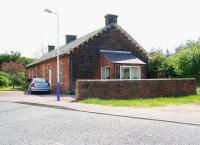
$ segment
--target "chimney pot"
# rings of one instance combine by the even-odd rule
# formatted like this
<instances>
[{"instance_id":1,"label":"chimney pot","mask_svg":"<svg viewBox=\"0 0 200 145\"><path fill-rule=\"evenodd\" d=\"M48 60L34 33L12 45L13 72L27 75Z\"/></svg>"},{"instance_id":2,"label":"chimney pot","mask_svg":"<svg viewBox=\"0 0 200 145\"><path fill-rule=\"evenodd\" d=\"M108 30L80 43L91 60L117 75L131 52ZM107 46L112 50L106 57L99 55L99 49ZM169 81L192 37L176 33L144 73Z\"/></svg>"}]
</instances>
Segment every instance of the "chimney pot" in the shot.
<instances>
[{"instance_id":1,"label":"chimney pot","mask_svg":"<svg viewBox=\"0 0 200 145\"><path fill-rule=\"evenodd\" d=\"M108 15L105 15L104 19L105 17L105 26L107 26L111 24L116 23L117 25L117 20L118 16L116 15L110 14L106 14Z\"/></svg>"},{"instance_id":2,"label":"chimney pot","mask_svg":"<svg viewBox=\"0 0 200 145\"><path fill-rule=\"evenodd\" d=\"M75 40L76 40L77 36L75 35L65 35L66 40L66 44L67 44Z\"/></svg>"},{"instance_id":3,"label":"chimney pot","mask_svg":"<svg viewBox=\"0 0 200 145\"><path fill-rule=\"evenodd\" d=\"M49 52L55 49L55 46L51 45L49 45L48 48L48 52Z\"/></svg>"}]
</instances>

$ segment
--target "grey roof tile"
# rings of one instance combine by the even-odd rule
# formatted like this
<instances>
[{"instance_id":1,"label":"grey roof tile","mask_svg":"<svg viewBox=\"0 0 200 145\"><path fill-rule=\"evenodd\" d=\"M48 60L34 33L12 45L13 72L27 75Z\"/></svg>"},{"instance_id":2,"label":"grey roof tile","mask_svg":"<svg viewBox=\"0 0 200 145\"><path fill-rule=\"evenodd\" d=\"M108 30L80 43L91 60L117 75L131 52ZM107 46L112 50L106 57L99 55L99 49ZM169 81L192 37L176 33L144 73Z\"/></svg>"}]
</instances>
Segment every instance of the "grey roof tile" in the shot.
<instances>
[{"instance_id":1,"label":"grey roof tile","mask_svg":"<svg viewBox=\"0 0 200 145\"><path fill-rule=\"evenodd\" d=\"M148 56L148 52L143 48L124 30L118 25L114 23L112 24L97 30L84 36L77 39L67 44L60 47L59 46L60 51L60 55L67 54L69 54L72 50L85 42L90 41L88 40L93 39L94 36L97 36L102 33L102 32L107 30L113 27L113 26L120 30L122 34L123 32L125 36L130 40L144 53ZM57 56L57 49L54 50L50 52L49 52L38 59L32 63L26 66L26 67L30 67L31 66L39 63L49 59L53 58Z\"/></svg>"},{"instance_id":2,"label":"grey roof tile","mask_svg":"<svg viewBox=\"0 0 200 145\"><path fill-rule=\"evenodd\" d=\"M114 63L123 64L147 64L143 62L143 61L136 57L131 53L126 53L120 52L122 53L115 51L117 52L112 51L114 52L100 52L103 54L111 61Z\"/></svg>"}]
</instances>

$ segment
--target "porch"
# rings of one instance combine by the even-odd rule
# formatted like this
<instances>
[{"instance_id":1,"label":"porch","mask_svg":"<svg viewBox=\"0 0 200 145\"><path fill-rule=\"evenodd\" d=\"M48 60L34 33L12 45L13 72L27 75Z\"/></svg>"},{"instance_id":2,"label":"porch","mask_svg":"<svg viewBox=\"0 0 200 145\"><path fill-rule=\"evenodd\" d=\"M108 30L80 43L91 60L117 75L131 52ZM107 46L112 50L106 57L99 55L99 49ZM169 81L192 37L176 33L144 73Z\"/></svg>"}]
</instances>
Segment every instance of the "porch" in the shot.
<instances>
[{"instance_id":1,"label":"porch","mask_svg":"<svg viewBox=\"0 0 200 145\"><path fill-rule=\"evenodd\" d=\"M146 63L145 63L141 60L135 56L130 52L126 51L118 51L104 50L100 50L100 63L101 75L101 79L141 79L145 79L146 77Z\"/></svg>"}]
</instances>

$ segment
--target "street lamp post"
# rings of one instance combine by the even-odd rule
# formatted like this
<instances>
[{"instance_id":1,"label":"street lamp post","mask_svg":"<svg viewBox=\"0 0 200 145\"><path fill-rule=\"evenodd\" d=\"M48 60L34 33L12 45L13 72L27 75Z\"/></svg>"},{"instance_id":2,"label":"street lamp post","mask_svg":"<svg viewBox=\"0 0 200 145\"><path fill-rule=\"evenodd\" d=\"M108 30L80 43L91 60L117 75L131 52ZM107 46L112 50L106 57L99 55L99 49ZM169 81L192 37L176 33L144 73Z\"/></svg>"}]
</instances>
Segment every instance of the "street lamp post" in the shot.
<instances>
[{"instance_id":1,"label":"street lamp post","mask_svg":"<svg viewBox=\"0 0 200 145\"><path fill-rule=\"evenodd\" d=\"M57 101L60 101L60 74L59 76L60 72L59 57L60 52L59 49L59 17L58 13L54 12L53 11L49 9L46 9L43 11L56 15L57 19L57 47L56 45L57 51L57 82L56 86L57 90Z\"/></svg>"}]
</instances>

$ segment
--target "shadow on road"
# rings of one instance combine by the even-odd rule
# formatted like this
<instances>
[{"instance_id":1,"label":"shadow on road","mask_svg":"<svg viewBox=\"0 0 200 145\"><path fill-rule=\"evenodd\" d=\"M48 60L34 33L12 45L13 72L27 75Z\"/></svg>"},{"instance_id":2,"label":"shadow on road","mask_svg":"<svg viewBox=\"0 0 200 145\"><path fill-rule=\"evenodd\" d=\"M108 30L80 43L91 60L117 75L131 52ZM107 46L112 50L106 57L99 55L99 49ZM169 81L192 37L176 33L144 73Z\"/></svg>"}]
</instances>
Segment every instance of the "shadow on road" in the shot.
<instances>
[{"instance_id":1,"label":"shadow on road","mask_svg":"<svg viewBox=\"0 0 200 145\"><path fill-rule=\"evenodd\" d=\"M52 95L47 92L32 92L32 94L31 94L26 91L24 91L24 94L27 95Z\"/></svg>"}]
</instances>

